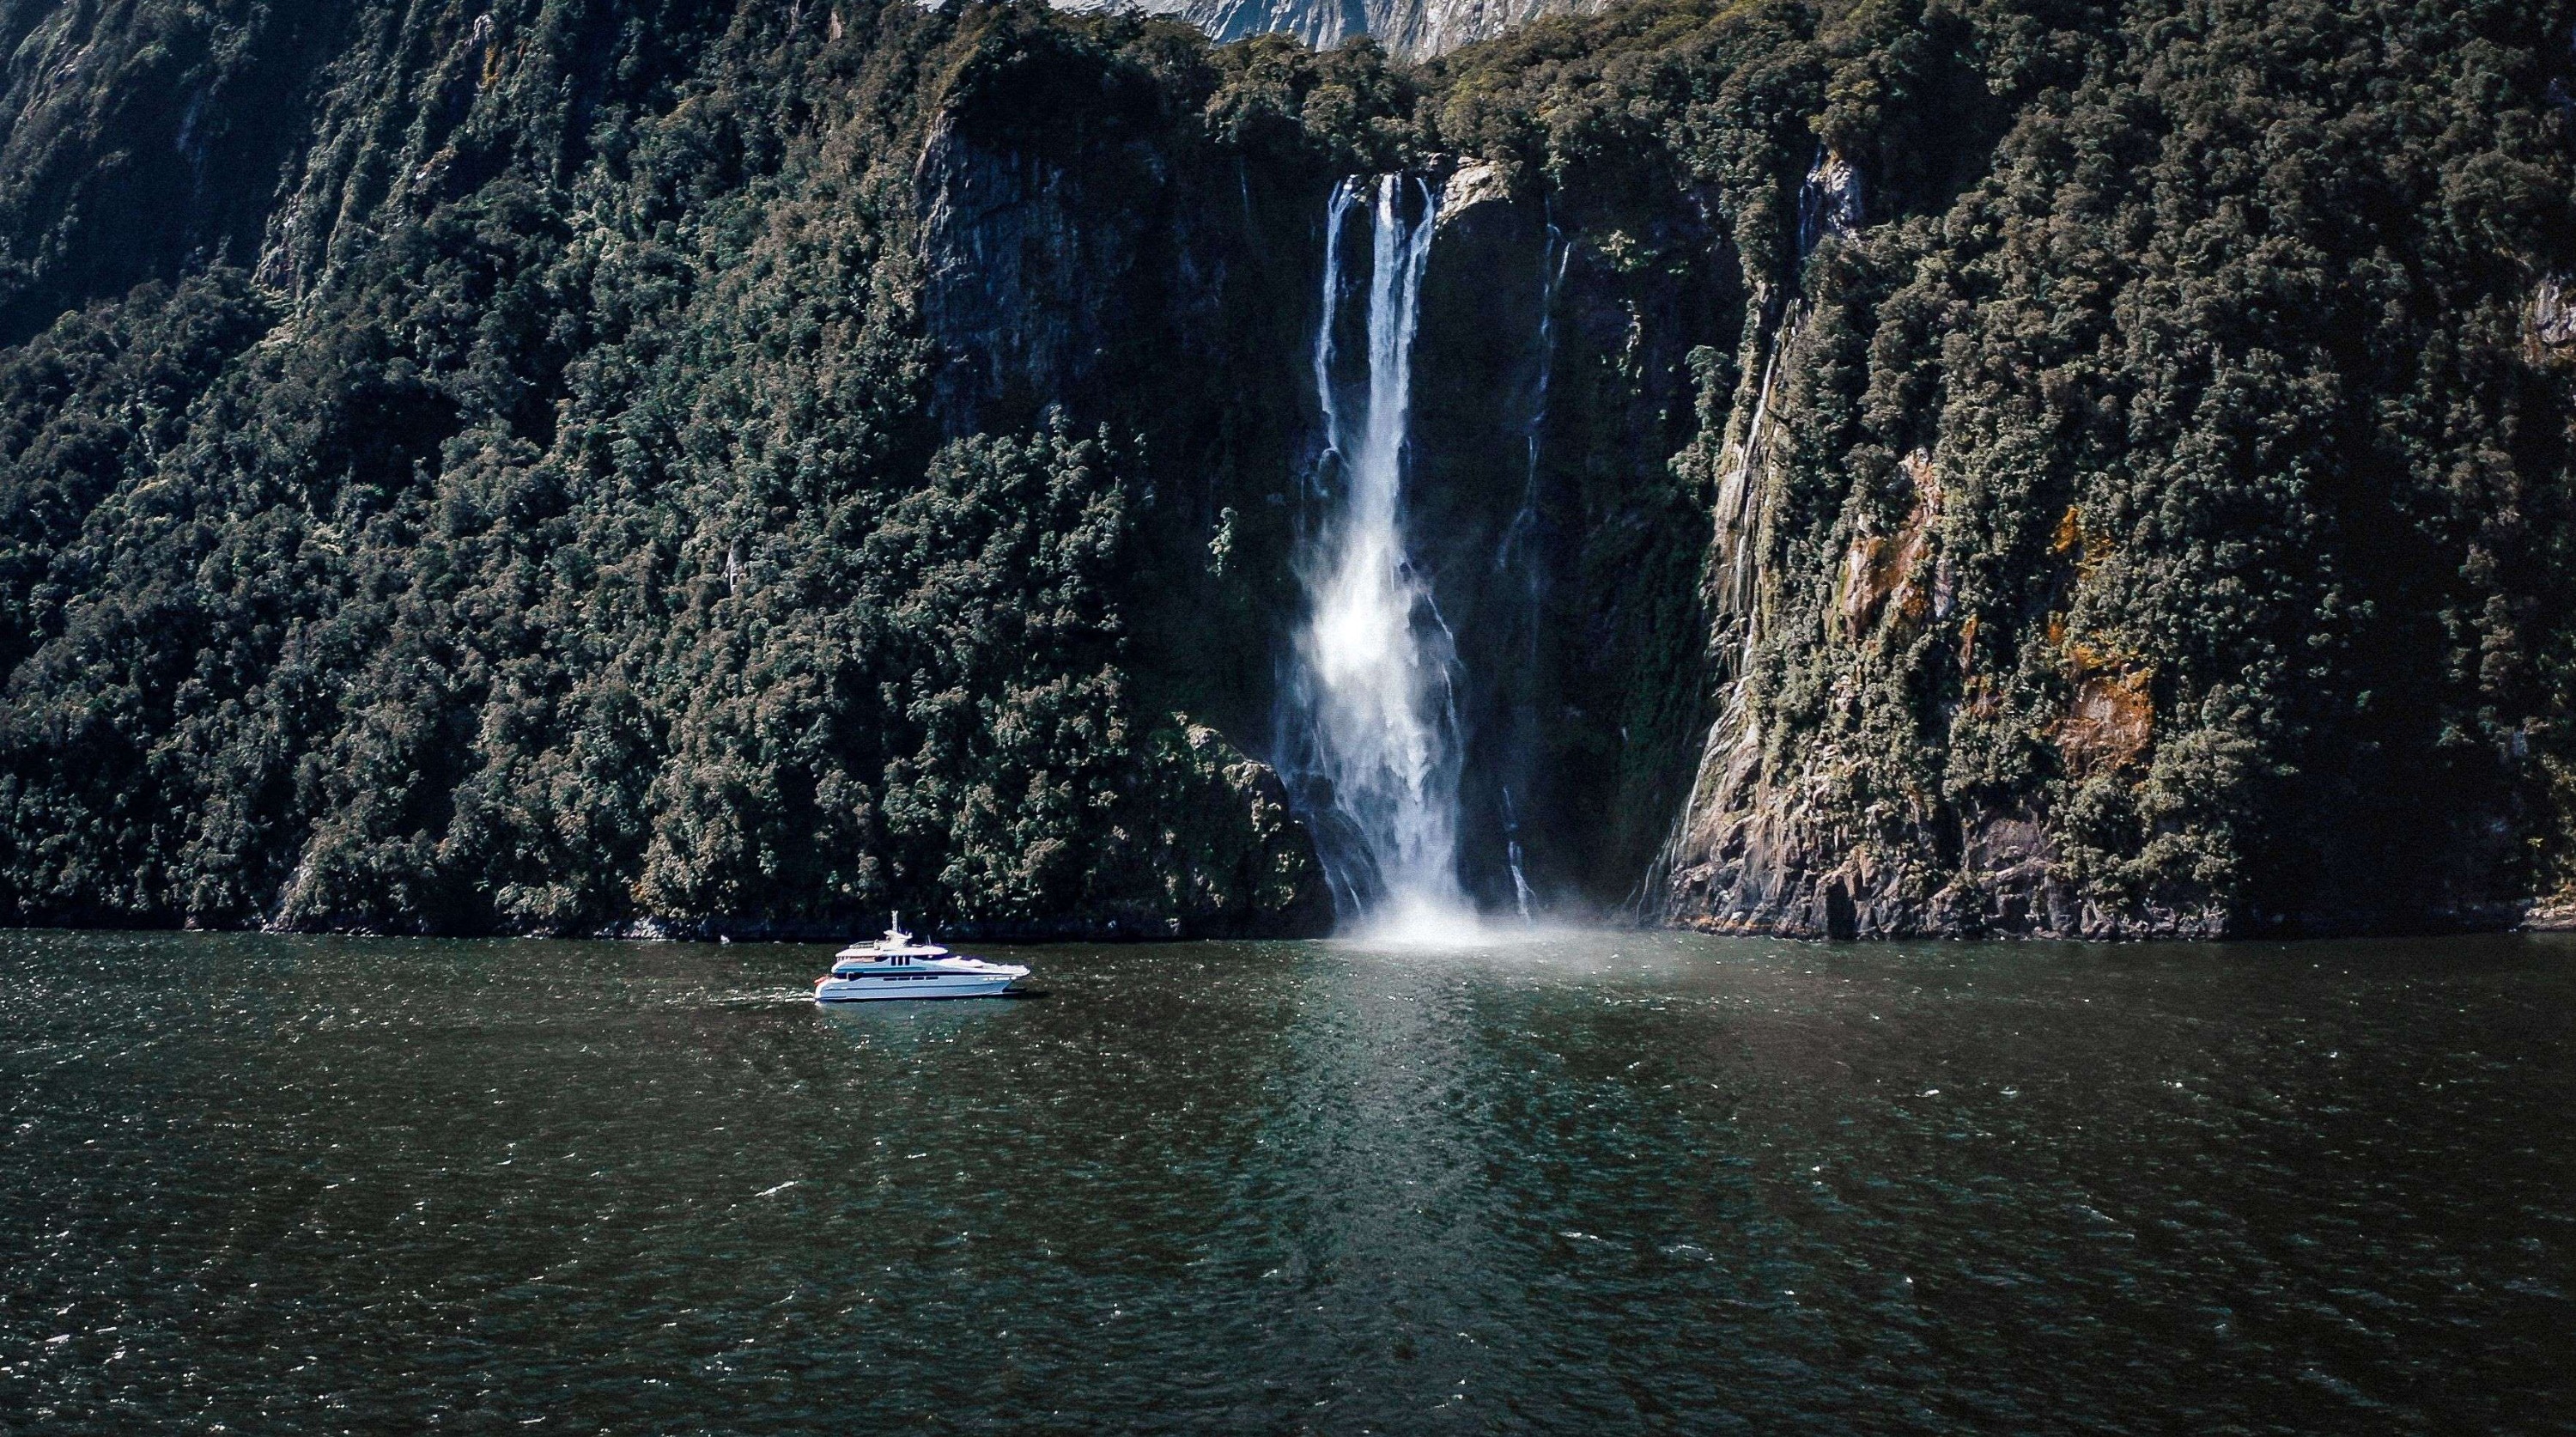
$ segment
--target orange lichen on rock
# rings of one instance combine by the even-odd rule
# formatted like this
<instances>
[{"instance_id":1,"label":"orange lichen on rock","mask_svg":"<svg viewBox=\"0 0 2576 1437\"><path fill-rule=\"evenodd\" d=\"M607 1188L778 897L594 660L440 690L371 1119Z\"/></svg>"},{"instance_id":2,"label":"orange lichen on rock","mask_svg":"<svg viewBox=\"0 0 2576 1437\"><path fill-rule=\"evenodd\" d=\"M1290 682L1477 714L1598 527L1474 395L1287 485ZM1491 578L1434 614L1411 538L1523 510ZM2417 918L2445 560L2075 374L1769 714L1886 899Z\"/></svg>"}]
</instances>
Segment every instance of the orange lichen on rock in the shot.
<instances>
[{"instance_id":1,"label":"orange lichen on rock","mask_svg":"<svg viewBox=\"0 0 2576 1437\"><path fill-rule=\"evenodd\" d=\"M2153 738L2152 672L2141 669L2090 672L2080 677L2068 712L2055 728L2055 739L2070 774L2079 777L2114 770L2129 764L2147 749Z\"/></svg>"},{"instance_id":2,"label":"orange lichen on rock","mask_svg":"<svg viewBox=\"0 0 2576 1437\"><path fill-rule=\"evenodd\" d=\"M2062 515L2052 536L2052 552L2059 556L2073 558L2079 578L2088 574L2112 552L2113 545L2109 534L2086 526L2079 506L2070 505Z\"/></svg>"},{"instance_id":3,"label":"orange lichen on rock","mask_svg":"<svg viewBox=\"0 0 2576 1437\"><path fill-rule=\"evenodd\" d=\"M1927 454L1918 449L1899 465L1911 483L1915 503L1895 535L1856 534L1844 555L1831 612L1840 635L1857 643L1887 618L1908 625L1919 623L1932 607L1931 565L1926 562L1931 547L1930 530L1942 497Z\"/></svg>"},{"instance_id":4,"label":"orange lichen on rock","mask_svg":"<svg viewBox=\"0 0 2576 1437\"><path fill-rule=\"evenodd\" d=\"M1876 615L1887 594L1889 583L1886 572L1889 542L1884 536L1860 535L1853 538L1842 563L1833 610L1838 629L1846 639L1858 639L1874 624Z\"/></svg>"},{"instance_id":5,"label":"orange lichen on rock","mask_svg":"<svg viewBox=\"0 0 2576 1437\"><path fill-rule=\"evenodd\" d=\"M2046 641L2060 652L2076 690L2068 711L2052 731L2069 773L2081 777L2122 768L2146 751L2153 739L2152 668L2129 654L2109 650L2073 636L2068 613L2059 610L2048 615ZM2072 561L2079 584L2114 551L2109 535L2087 526L2080 508L2071 504L2059 519L2052 538L2052 553Z\"/></svg>"}]
</instances>

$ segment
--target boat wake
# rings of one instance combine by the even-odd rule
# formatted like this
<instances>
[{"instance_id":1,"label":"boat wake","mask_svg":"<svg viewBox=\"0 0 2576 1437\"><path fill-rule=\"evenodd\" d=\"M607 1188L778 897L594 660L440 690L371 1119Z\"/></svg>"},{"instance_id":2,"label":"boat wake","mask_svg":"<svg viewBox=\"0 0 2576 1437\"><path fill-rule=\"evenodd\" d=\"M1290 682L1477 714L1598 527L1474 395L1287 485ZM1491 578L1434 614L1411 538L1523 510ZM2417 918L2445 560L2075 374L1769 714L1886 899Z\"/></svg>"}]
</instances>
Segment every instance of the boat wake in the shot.
<instances>
[{"instance_id":1,"label":"boat wake","mask_svg":"<svg viewBox=\"0 0 2576 1437\"><path fill-rule=\"evenodd\" d=\"M802 1004L810 1007L814 1001L811 988L789 988L727 991L700 998L674 999L673 1002L693 1006L710 1005L720 1007L764 1007L777 1004Z\"/></svg>"}]
</instances>

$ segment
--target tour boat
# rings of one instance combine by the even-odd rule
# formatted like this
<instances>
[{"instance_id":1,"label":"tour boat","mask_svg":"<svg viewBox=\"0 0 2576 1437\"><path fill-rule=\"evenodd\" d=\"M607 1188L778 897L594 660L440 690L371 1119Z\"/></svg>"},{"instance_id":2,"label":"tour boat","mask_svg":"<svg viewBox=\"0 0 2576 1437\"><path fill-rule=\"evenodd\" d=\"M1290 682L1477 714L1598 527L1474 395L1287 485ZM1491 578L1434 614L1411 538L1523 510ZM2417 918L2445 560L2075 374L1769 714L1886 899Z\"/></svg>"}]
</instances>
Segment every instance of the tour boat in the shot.
<instances>
[{"instance_id":1,"label":"tour boat","mask_svg":"<svg viewBox=\"0 0 2576 1437\"><path fill-rule=\"evenodd\" d=\"M880 940L852 945L838 952L831 972L816 983L815 1001L828 1002L1002 996L1012 983L1028 974L1029 968L958 956L936 944L918 943L900 927L900 914Z\"/></svg>"}]
</instances>

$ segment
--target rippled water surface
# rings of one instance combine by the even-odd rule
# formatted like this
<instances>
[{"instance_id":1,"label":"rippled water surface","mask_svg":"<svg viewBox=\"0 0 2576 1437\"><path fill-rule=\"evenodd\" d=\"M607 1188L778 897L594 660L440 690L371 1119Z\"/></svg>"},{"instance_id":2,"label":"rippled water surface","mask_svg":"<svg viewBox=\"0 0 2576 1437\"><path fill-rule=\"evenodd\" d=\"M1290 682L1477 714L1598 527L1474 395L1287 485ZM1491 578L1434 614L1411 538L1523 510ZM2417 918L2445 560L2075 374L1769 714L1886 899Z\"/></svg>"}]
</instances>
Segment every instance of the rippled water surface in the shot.
<instances>
[{"instance_id":1,"label":"rippled water surface","mask_svg":"<svg viewBox=\"0 0 2576 1437\"><path fill-rule=\"evenodd\" d=\"M1871 1432L2576 1431L2576 942L2530 938L2226 948L1838 947L1611 933L1445 954L1295 943L1024 949L1051 998L818 1009L802 996L829 949L0 933L0 1429L54 1432L614 1431Z\"/></svg>"}]
</instances>

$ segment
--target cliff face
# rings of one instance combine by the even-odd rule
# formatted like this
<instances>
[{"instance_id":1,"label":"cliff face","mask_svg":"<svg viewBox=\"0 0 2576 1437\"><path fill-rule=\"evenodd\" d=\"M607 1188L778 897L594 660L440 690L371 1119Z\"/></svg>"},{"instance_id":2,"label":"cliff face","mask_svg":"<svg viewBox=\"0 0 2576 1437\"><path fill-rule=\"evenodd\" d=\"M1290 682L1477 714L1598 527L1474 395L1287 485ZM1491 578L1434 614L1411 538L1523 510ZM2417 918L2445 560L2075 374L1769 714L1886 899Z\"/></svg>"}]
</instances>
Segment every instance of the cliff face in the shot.
<instances>
[{"instance_id":1,"label":"cliff face","mask_svg":"<svg viewBox=\"0 0 2576 1437\"><path fill-rule=\"evenodd\" d=\"M1848 936L1994 932L2091 938L2505 924L2564 881L2566 670L2542 656L2566 599L2568 416L2550 281L2568 173L2562 114L2564 61L2527 30L2531 69L2436 43L2374 69L2387 37L2367 15L2318 11L2151 41L2154 7L2133 7L2110 68L2085 96L2022 109L1954 199L1868 202L1859 164L1829 153L1803 186L1801 254L1767 308L1727 420L1684 457L1714 481L1712 722L1689 802L1640 900L1644 913L1714 930ZM2441 141L2381 106L2392 85L2442 101ZM2345 54L2349 77L2320 84L2299 56ZM2460 40L2495 16L2465 15L2445 34Z\"/></svg>"},{"instance_id":2,"label":"cliff face","mask_svg":"<svg viewBox=\"0 0 2576 1437\"><path fill-rule=\"evenodd\" d=\"M2196 934L2505 922L2576 873L2576 585L2570 585L2569 12L2564 5L2258 7L1647 3L1535 24L1421 65L1268 36L1230 47L1138 15L841 3L8 6L0 229L0 900L16 920L481 930L833 930L890 905L989 933L1299 932L1328 921L1310 842L1266 764L1300 526L1313 522L1319 431L1312 372L1326 197L1341 176L1404 171L1442 196L1420 311L1408 522L1419 567L1457 644L1464 882L1490 907L1514 904L1513 853L1542 902L1716 928L1815 934ZM1332 12L1431 55L1498 11Z\"/></svg>"},{"instance_id":3,"label":"cliff face","mask_svg":"<svg viewBox=\"0 0 2576 1437\"><path fill-rule=\"evenodd\" d=\"M1464 883L1489 908L1516 906L1507 848L1519 844L1524 878L1544 902L1607 907L1632 888L1664 838L1696 742L1703 617L1696 579L1705 546L1705 510L1664 462L1690 439L1695 421L1694 346L1742 326L1747 299L1720 216L1687 203L1659 206L1642 222L1607 208L1612 197L1577 190L1514 189L1496 165L1469 164L1447 171L1416 341L1411 503L1414 559L1428 574L1459 655L1458 722L1467 747L1461 791ZM1594 240L1613 233L1624 246L1607 252Z\"/></svg>"},{"instance_id":4,"label":"cliff face","mask_svg":"<svg viewBox=\"0 0 2576 1437\"><path fill-rule=\"evenodd\" d=\"M588 5L358 7L332 53L274 96L311 125L270 174L234 185L271 196L258 251L123 254L120 268L22 270L105 303L56 325L9 357L5 655L13 674L0 740L1 883L19 920L422 930L833 932L899 905L964 933L1307 932L1330 920L1309 848L1274 775L1207 720L1261 708L1212 644L1183 664L1165 610L1210 587L1206 511L1255 506L1179 467L1215 428L1285 424L1133 386L1136 369L1220 350L1252 189L1184 124L1164 55L1092 42L1032 15L746 6L736 14L599 1ZM103 203L70 217L23 188L17 235L144 223Z\"/></svg>"},{"instance_id":5,"label":"cliff face","mask_svg":"<svg viewBox=\"0 0 2576 1437\"><path fill-rule=\"evenodd\" d=\"M1222 42L1275 33L1291 35L1314 49L1330 49L1359 36L1370 36L1394 53L1417 58L1433 57L1540 18L1601 10L1604 0L1149 0L1137 8L1186 21Z\"/></svg>"}]
</instances>

